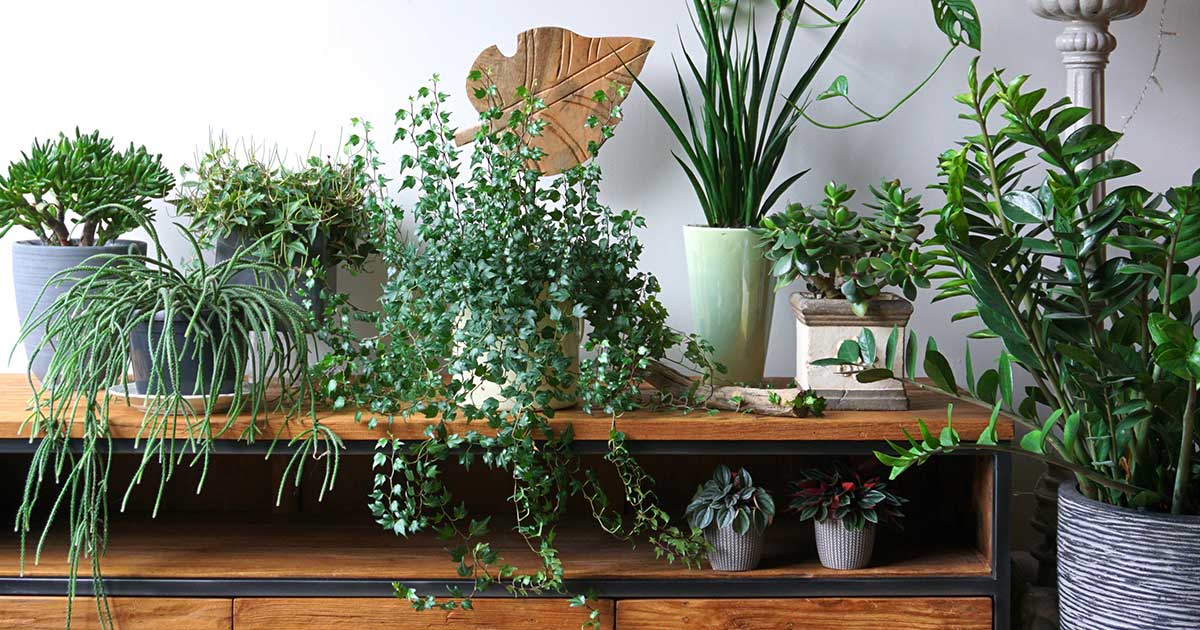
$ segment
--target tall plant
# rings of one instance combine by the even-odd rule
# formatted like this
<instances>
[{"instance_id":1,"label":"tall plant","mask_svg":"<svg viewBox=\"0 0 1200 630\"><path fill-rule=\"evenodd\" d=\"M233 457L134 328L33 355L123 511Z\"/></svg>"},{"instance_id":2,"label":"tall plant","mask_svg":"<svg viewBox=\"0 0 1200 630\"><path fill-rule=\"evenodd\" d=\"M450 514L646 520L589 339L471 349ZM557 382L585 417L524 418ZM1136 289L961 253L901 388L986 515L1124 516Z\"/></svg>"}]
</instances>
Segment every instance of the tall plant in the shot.
<instances>
[{"instance_id":1,"label":"tall plant","mask_svg":"<svg viewBox=\"0 0 1200 630\"><path fill-rule=\"evenodd\" d=\"M1157 195L1137 185L1124 185L1107 194L1097 207L1089 207L1093 192L1103 183L1139 173L1133 163L1104 156L1121 136L1096 123L1073 128L1089 114L1066 99L1045 103L1045 89L1026 90L1027 75L1005 81L999 71L980 77L973 62L968 75L968 91L956 98L979 131L940 157L941 184L947 199L936 228L941 284L938 299L969 295L975 304L954 319L979 318L986 328L972 336L997 338L1004 344L996 366L976 378L968 351L964 388L931 338L923 366L940 391L992 409L992 424L974 444L964 445L951 426L936 437L921 427L923 436L878 457L898 473L936 454L968 446L1030 454L1075 472L1083 494L1110 504L1192 514L1200 508L1196 460L1197 385L1200 380L1200 345L1193 330L1199 318L1192 305L1200 256L1200 170L1186 184ZM1002 416L1030 429L1016 448L997 444L994 422ZM903 379L916 387L917 343L912 338ZM1014 389L1014 376L1023 370L1034 384L1021 393ZM1036 166L1047 174L1037 185L1025 185L1025 174ZM859 374L859 379L890 378L888 370L872 369Z\"/></svg>"},{"instance_id":2,"label":"tall plant","mask_svg":"<svg viewBox=\"0 0 1200 630\"><path fill-rule=\"evenodd\" d=\"M676 117L642 81L633 75L678 141L686 160L675 155L697 194L709 226L715 227L755 227L804 171L776 180L789 139L812 102L838 98L846 99L864 118L837 128L883 120L920 89L961 43L978 50L982 32L972 0L931 0L936 24L949 40L950 47L929 76L882 115L872 115L850 100L847 77L838 76L829 88L810 100L810 89L825 62L867 0L855 0L842 18L831 16L807 0L775 0L776 11L765 47L761 45L751 0L692 0L693 25L706 57L699 62L684 48L685 70L676 69L685 117ZM798 30L831 29L831 35L803 72L789 81L785 71ZM743 4L750 5L744 30L740 31L736 19ZM825 0L837 11L844 0ZM805 22L802 15L807 9L816 22Z\"/></svg>"}]
</instances>

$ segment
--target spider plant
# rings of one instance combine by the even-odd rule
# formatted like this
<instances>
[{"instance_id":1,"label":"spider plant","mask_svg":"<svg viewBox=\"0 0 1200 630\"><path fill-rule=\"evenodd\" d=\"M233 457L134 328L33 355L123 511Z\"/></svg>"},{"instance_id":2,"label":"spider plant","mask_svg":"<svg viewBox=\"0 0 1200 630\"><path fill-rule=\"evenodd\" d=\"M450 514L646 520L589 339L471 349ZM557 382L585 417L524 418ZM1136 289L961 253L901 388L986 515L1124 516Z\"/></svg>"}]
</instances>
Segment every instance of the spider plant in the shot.
<instances>
[{"instance_id":1,"label":"spider plant","mask_svg":"<svg viewBox=\"0 0 1200 630\"><path fill-rule=\"evenodd\" d=\"M36 402L23 427L38 444L29 469L15 525L21 536L21 563L23 571L27 538L44 491L51 494L45 521L36 535L34 562L38 562L54 521L67 519L69 574L67 627L81 561L88 558L102 626L113 625L102 583L100 559L106 546L109 515L113 436L108 423L114 408L128 403L136 378L148 399L134 441L141 458L118 506L122 511L133 489L147 475L157 476L156 516L164 489L178 464L202 466L199 484L203 485L215 441L233 431L238 414L247 413L254 419L235 437L250 443L263 432L262 420L273 413L284 417L283 426L307 414L310 420L290 443L297 449L288 470L303 468L302 456L327 454L323 492L334 484L340 439L315 418L316 395L305 363L312 334L307 312L276 288L232 284L234 274L278 272L278 268L253 256L240 256L212 265L203 262L198 242L184 229L196 259L192 266L178 267L163 255L104 254L53 276L48 286L73 283L22 330L22 337L41 325L48 331L44 339L71 339L74 343L55 352L41 382L29 375ZM223 392L233 398L226 412L218 413L217 402ZM131 357L142 351L144 362L130 377ZM163 251L152 225L142 223L159 253ZM197 377L188 380L181 366L194 364ZM226 393L211 385L228 381L234 380ZM45 351L49 341L41 342L34 353ZM200 396L200 403L188 402L188 396Z\"/></svg>"}]
</instances>

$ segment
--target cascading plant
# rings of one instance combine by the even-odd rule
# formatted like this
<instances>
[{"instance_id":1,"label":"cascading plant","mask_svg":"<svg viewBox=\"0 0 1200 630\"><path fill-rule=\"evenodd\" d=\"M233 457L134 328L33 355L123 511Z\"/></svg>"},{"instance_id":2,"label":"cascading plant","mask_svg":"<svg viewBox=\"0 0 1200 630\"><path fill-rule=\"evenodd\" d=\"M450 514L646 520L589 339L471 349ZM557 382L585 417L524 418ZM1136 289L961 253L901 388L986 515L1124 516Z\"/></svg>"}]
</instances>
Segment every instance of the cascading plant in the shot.
<instances>
[{"instance_id":1,"label":"cascading plant","mask_svg":"<svg viewBox=\"0 0 1200 630\"><path fill-rule=\"evenodd\" d=\"M567 592L555 536L570 498L584 497L599 528L622 540L646 541L666 560L697 564L706 549L698 533L676 526L658 504L650 478L624 447L624 434L613 429L605 457L622 481L627 514L616 510L594 471L584 466L573 449L573 432L552 428L553 403L577 398L585 411L611 416L652 403L639 388L652 361L703 366L702 377L711 374L704 343L668 328L656 278L636 268L643 247L633 232L645 223L634 211L615 211L598 201L601 173L593 159L548 179L536 168L541 152L528 142L544 132L543 103L522 90L519 106L507 115L498 106L485 111L469 162L462 161L435 77L432 88L422 88L398 114L396 140L411 142L412 153L403 158L400 189L416 189L414 238L405 236L404 213L389 205L377 205L378 247L389 271L375 324L378 336L355 341L350 333L330 344L338 350L320 362L331 398L365 409L373 426L383 418L432 418L426 439L417 444L381 439L375 456L376 478L370 506L381 527L404 536L432 531L445 540L459 575L474 582L470 593L454 589L447 600L397 585L397 593L419 609L470 607L474 595L498 585L517 595ZM452 462L465 466L477 463L512 476L515 523L508 523L538 556L541 565L521 572L504 562L488 540L493 523L458 501L440 473ZM499 102L497 88L476 72L480 93ZM480 400L477 388L490 382L499 394ZM593 117L586 123L611 135L609 123ZM585 322L582 358L573 347ZM598 627L599 611L592 609L586 627ZM587 595L575 595L572 605L590 606ZM607 104L607 92L593 97Z\"/></svg>"}]
</instances>

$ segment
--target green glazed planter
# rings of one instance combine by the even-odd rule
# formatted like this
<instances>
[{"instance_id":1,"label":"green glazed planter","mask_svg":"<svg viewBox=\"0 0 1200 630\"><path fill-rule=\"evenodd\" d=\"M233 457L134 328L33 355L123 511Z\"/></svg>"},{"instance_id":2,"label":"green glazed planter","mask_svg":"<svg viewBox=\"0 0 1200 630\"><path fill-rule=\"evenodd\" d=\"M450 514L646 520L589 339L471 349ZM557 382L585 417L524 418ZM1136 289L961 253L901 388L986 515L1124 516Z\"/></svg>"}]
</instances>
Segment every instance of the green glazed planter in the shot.
<instances>
[{"instance_id":1,"label":"green glazed planter","mask_svg":"<svg viewBox=\"0 0 1200 630\"><path fill-rule=\"evenodd\" d=\"M693 317L696 332L713 344L715 360L726 366L727 372L720 378L727 382L759 383L762 379L775 297L770 273L770 265L758 246L761 239L746 228L717 228L687 224L683 228Z\"/></svg>"}]
</instances>

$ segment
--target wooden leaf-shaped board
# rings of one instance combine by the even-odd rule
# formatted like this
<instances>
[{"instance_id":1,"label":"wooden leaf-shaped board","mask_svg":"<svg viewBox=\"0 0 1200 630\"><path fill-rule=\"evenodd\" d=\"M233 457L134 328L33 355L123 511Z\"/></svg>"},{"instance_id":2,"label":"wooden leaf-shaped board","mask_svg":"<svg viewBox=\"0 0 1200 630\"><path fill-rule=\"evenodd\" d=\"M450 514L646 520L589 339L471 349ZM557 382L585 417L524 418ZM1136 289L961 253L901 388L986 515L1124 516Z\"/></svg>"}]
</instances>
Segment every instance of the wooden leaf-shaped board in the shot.
<instances>
[{"instance_id":1,"label":"wooden leaf-shaped board","mask_svg":"<svg viewBox=\"0 0 1200 630\"><path fill-rule=\"evenodd\" d=\"M601 121L608 120L610 108L624 98L611 89L614 83L629 87L642 68L653 44L652 40L629 37L584 37L561 27L539 27L519 33L515 55L506 58L495 45L483 51L470 68L484 73L496 87L507 112L521 104L516 96L518 87L524 86L545 102L546 107L538 114L548 122L543 136L533 142L546 153L537 165L546 174L557 174L588 159L588 141L603 142L600 128L585 128L587 117L595 114ZM467 92L475 108L482 113L490 106L486 99L476 99L475 90L482 85L467 79ZM459 131L456 140L459 145L470 143L479 127ZM605 91L612 101L604 104L595 103L592 96L599 90Z\"/></svg>"}]
</instances>

